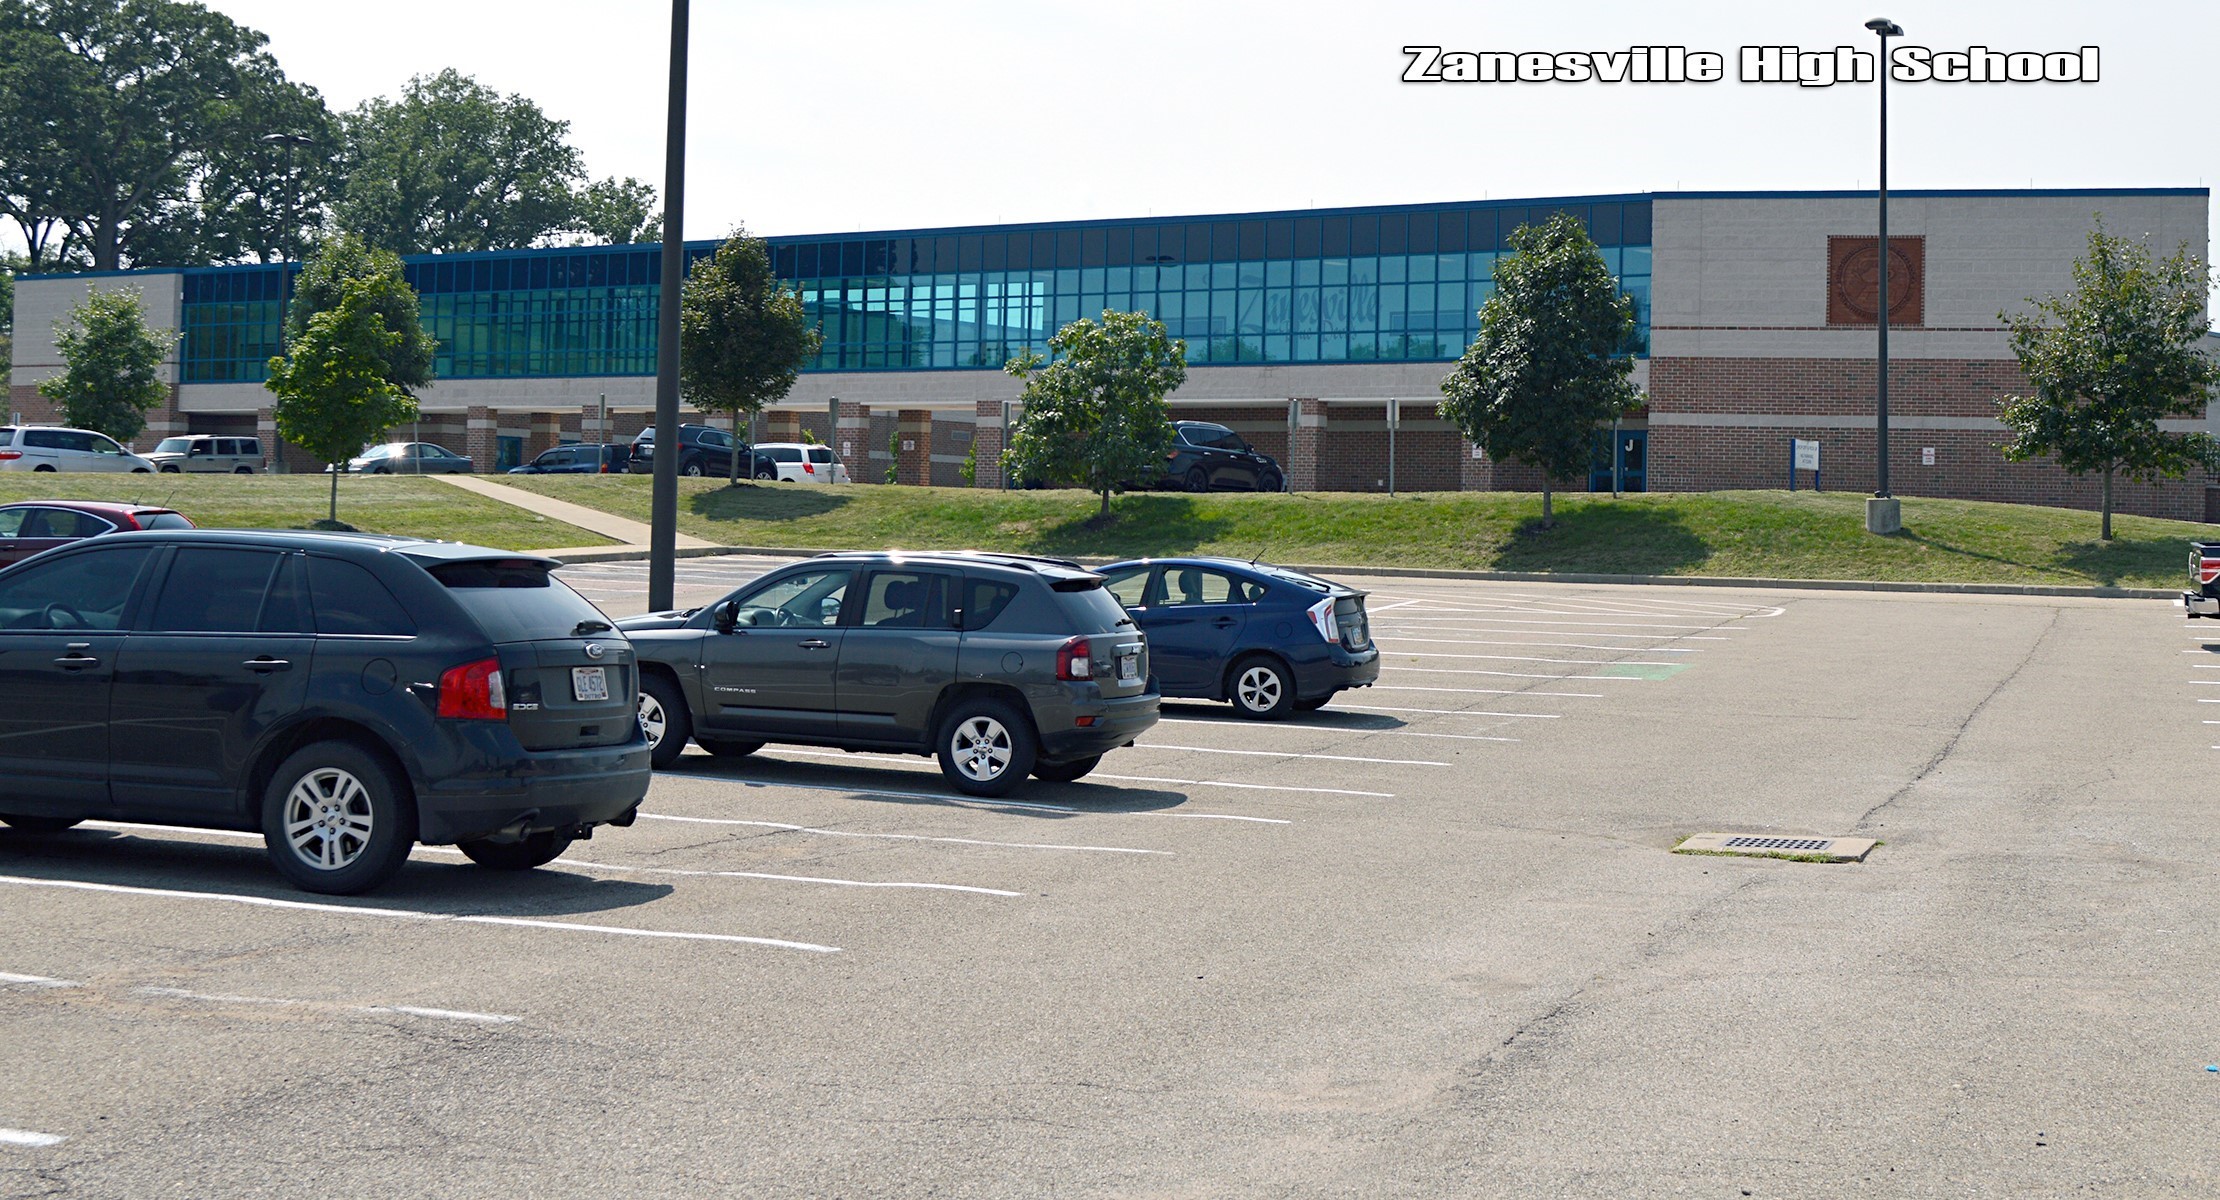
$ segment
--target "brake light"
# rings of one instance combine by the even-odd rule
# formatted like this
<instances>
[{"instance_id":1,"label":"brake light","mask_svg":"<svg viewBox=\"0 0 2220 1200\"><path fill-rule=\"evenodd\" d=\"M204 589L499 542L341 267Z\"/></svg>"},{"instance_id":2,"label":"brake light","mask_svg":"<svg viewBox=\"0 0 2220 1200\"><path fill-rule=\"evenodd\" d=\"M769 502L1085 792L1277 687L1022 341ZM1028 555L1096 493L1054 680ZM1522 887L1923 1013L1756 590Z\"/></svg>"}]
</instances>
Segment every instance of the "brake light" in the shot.
<instances>
[{"instance_id":1,"label":"brake light","mask_svg":"<svg viewBox=\"0 0 2220 1200\"><path fill-rule=\"evenodd\" d=\"M813 475L815 472L814 465L808 461L804 461L802 465L805 473Z\"/></svg>"},{"instance_id":2,"label":"brake light","mask_svg":"<svg viewBox=\"0 0 2220 1200\"><path fill-rule=\"evenodd\" d=\"M0 451L0 461L11 461L20 459L22 456L21 451L9 450Z\"/></svg>"},{"instance_id":3,"label":"brake light","mask_svg":"<svg viewBox=\"0 0 2220 1200\"><path fill-rule=\"evenodd\" d=\"M2200 559L2198 571L2200 584L2210 584L2220 579L2220 557L2204 557ZM3 453L0 457L6 457Z\"/></svg>"},{"instance_id":4,"label":"brake light","mask_svg":"<svg viewBox=\"0 0 2220 1200\"><path fill-rule=\"evenodd\" d=\"M1058 650L1056 664L1056 679L1068 681L1085 681L1091 679L1091 644L1087 637L1074 637L1067 640Z\"/></svg>"},{"instance_id":5,"label":"brake light","mask_svg":"<svg viewBox=\"0 0 2220 1200\"><path fill-rule=\"evenodd\" d=\"M442 674L439 686L437 715L443 718L494 720L507 720L505 685L497 658L488 658L451 668Z\"/></svg>"},{"instance_id":6,"label":"brake light","mask_svg":"<svg viewBox=\"0 0 2220 1200\"><path fill-rule=\"evenodd\" d=\"M1334 610L1335 604L1334 597L1329 597L1306 609L1306 615L1325 641L1330 642L1338 642L1340 638L1338 623Z\"/></svg>"}]
</instances>

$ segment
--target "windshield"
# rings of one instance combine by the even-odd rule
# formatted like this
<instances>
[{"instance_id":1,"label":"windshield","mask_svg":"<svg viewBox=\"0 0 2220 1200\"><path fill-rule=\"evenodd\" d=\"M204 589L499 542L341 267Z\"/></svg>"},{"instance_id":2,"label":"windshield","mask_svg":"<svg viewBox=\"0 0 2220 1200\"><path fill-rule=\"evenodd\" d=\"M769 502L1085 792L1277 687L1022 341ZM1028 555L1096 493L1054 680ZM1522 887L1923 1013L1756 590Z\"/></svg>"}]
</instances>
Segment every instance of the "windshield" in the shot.
<instances>
[{"instance_id":1,"label":"windshield","mask_svg":"<svg viewBox=\"0 0 2220 1200\"><path fill-rule=\"evenodd\" d=\"M366 459L373 459L393 456L396 450L394 445L389 444L368 448L358 457Z\"/></svg>"},{"instance_id":2,"label":"windshield","mask_svg":"<svg viewBox=\"0 0 2220 1200\"><path fill-rule=\"evenodd\" d=\"M185 437L172 437L161 440L155 448L154 453L186 453L191 443L190 439Z\"/></svg>"},{"instance_id":3,"label":"windshield","mask_svg":"<svg viewBox=\"0 0 2220 1200\"><path fill-rule=\"evenodd\" d=\"M549 564L529 561L482 560L435 565L429 570L498 643L578 637L614 629L606 616L585 598L551 575Z\"/></svg>"}]
</instances>

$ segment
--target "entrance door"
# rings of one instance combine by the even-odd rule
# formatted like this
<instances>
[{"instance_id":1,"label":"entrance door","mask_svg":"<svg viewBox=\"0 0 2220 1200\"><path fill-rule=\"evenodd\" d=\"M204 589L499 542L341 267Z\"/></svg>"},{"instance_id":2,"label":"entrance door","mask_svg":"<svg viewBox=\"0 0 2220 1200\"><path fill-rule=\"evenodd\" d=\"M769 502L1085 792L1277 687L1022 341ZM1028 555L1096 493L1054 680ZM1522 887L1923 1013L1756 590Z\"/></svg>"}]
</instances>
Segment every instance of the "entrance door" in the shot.
<instances>
[{"instance_id":1,"label":"entrance door","mask_svg":"<svg viewBox=\"0 0 2220 1200\"><path fill-rule=\"evenodd\" d=\"M1590 492L1609 492L1613 490L1613 454L1618 455L1619 490L1626 492L1646 492L1646 430L1620 430L1614 448L1612 431L1605 429L1597 432L1591 457L1589 488Z\"/></svg>"}]
</instances>

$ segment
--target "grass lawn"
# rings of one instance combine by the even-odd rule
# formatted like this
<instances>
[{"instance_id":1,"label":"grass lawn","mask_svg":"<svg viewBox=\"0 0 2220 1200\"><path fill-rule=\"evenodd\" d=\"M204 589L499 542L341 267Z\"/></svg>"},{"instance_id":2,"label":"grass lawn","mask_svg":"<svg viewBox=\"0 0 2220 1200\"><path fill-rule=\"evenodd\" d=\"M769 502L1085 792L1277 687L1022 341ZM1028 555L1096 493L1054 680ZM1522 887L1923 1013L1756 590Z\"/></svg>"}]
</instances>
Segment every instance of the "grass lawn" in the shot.
<instances>
[{"instance_id":1,"label":"grass lawn","mask_svg":"<svg viewBox=\"0 0 2220 1200\"><path fill-rule=\"evenodd\" d=\"M770 485L727 489L720 480L681 480L680 527L689 534L732 545L840 548L977 548L1072 556L1208 553L1325 565L1945 582L2170 587L2182 584L2187 543L2212 532L2201 524L2116 515L2114 541L2099 543L2097 513L1941 499L1902 498L1905 533L1884 539L1863 532L1863 494L1768 491L1632 495L1620 500L1580 492L1555 498L1556 528L1539 532L1540 497L1526 493L1307 494L1137 494L1114 498L1112 522L1095 526L1096 498L1074 491L1003 492L909 487ZM502 481L643 521L650 515L648 476L525 477Z\"/></svg>"},{"instance_id":2,"label":"grass lawn","mask_svg":"<svg viewBox=\"0 0 2220 1200\"><path fill-rule=\"evenodd\" d=\"M203 528L303 528L327 514L330 479L322 475L125 475L11 472L0 475L0 502L39 499L74 499L143 503L175 508ZM463 541L505 549L524 550L607 545L610 539L481 497L433 479L347 476L339 484L339 519L363 531Z\"/></svg>"}]
</instances>

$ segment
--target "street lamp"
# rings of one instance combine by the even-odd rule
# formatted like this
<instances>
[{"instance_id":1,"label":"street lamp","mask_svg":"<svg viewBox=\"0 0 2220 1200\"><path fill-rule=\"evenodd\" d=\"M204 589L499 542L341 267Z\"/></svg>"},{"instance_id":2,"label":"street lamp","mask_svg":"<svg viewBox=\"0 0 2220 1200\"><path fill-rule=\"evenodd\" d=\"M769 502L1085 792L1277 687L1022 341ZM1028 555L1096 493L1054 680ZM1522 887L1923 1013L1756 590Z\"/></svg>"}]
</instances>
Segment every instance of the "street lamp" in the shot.
<instances>
[{"instance_id":1,"label":"street lamp","mask_svg":"<svg viewBox=\"0 0 2220 1200\"><path fill-rule=\"evenodd\" d=\"M674 606L679 422L680 310L684 258L682 237L689 0L673 0L670 33L664 202L658 320L658 364L655 397L655 440L660 449L653 460L648 598L649 609L657 612Z\"/></svg>"},{"instance_id":2,"label":"street lamp","mask_svg":"<svg viewBox=\"0 0 2220 1200\"><path fill-rule=\"evenodd\" d=\"M1905 35L1902 27L1889 19L1876 17L1864 23L1881 40L1878 67L1879 97L1878 262L1877 298L1876 491L1867 506L1867 530L1872 533L1891 534L1901 530L1900 504L1891 496L1889 480L1888 380L1889 374L1888 345L1889 311L1888 284L1889 258L1887 204L1887 112L1886 87L1890 70L1888 39Z\"/></svg>"}]
</instances>

